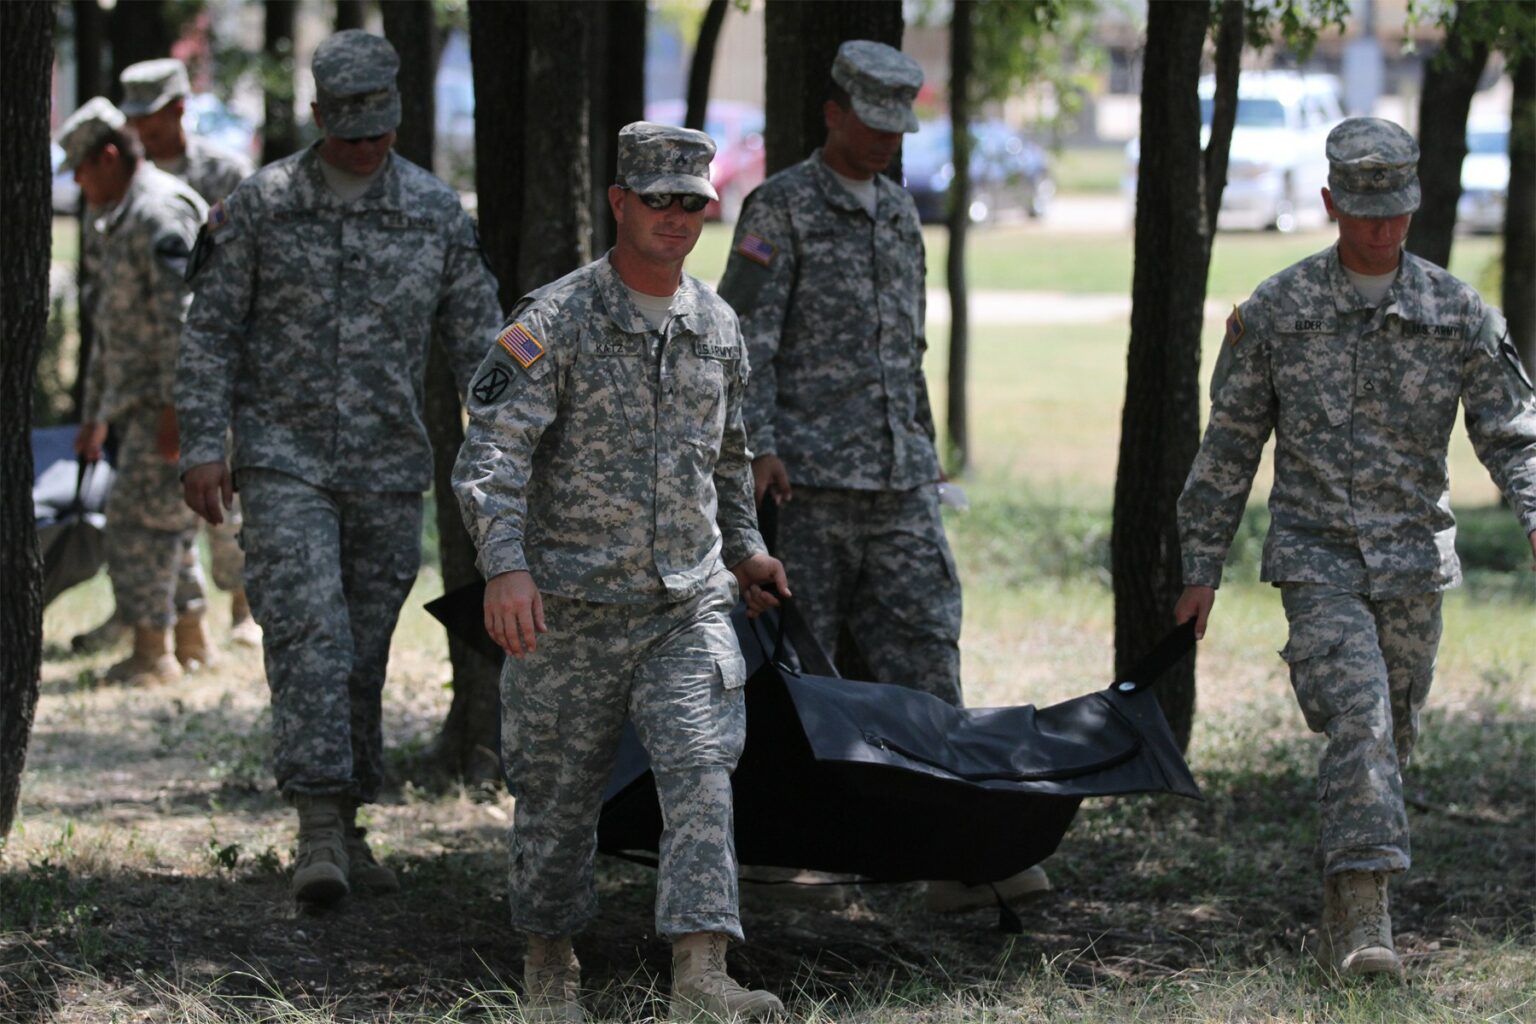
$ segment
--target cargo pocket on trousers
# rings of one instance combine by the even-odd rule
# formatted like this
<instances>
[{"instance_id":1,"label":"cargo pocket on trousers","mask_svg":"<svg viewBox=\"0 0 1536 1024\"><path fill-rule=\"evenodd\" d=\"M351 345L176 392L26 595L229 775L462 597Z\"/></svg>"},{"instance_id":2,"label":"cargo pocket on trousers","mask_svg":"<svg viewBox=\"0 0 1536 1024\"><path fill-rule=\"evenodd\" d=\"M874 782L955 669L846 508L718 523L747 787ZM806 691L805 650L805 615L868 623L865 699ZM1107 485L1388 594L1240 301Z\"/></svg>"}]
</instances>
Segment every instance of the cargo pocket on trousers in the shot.
<instances>
[{"instance_id":1,"label":"cargo pocket on trousers","mask_svg":"<svg viewBox=\"0 0 1536 1024\"><path fill-rule=\"evenodd\" d=\"M1343 627L1334 623L1301 620L1292 625L1287 644L1278 654L1289 666L1293 689L1308 726L1313 732L1322 732L1336 711L1328 698L1329 660L1343 642Z\"/></svg>"}]
</instances>

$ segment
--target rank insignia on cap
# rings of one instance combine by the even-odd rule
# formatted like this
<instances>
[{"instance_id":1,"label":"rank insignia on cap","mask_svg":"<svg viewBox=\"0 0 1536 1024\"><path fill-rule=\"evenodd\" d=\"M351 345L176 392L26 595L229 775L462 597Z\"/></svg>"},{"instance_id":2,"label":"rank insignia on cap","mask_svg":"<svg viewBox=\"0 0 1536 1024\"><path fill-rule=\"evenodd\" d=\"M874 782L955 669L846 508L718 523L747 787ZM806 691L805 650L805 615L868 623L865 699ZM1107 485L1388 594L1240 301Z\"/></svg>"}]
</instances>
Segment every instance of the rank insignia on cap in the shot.
<instances>
[{"instance_id":1,"label":"rank insignia on cap","mask_svg":"<svg viewBox=\"0 0 1536 1024\"><path fill-rule=\"evenodd\" d=\"M770 265L774 257L776 250L772 244L757 236L749 233L744 236L735 249L739 254L765 267Z\"/></svg>"},{"instance_id":2,"label":"rank insignia on cap","mask_svg":"<svg viewBox=\"0 0 1536 1024\"><path fill-rule=\"evenodd\" d=\"M1245 331L1239 307L1234 306L1231 314L1226 322L1226 341L1235 348L1241 339Z\"/></svg>"},{"instance_id":3,"label":"rank insignia on cap","mask_svg":"<svg viewBox=\"0 0 1536 1024\"><path fill-rule=\"evenodd\" d=\"M524 369L528 369L544 355L544 346L520 323L514 323L502 332L497 341Z\"/></svg>"},{"instance_id":4,"label":"rank insignia on cap","mask_svg":"<svg viewBox=\"0 0 1536 1024\"><path fill-rule=\"evenodd\" d=\"M207 220L207 224L210 230L215 232L219 230L230 222L230 216L222 198L209 209Z\"/></svg>"}]
</instances>

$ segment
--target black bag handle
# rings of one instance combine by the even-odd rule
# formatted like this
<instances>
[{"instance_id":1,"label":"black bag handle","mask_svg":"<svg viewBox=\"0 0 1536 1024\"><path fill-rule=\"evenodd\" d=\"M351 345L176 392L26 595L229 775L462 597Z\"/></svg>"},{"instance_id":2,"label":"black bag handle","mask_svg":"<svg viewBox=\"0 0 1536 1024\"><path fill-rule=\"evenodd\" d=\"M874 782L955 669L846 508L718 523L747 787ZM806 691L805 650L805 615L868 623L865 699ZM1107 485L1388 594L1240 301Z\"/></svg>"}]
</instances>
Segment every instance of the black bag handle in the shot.
<instances>
[{"instance_id":1,"label":"black bag handle","mask_svg":"<svg viewBox=\"0 0 1536 1024\"><path fill-rule=\"evenodd\" d=\"M789 640L798 656L802 669L809 674L831 678L841 678L832 660L813 634L793 598L774 592L780 603L777 618L777 632L771 658L777 664L784 664L782 657L785 639Z\"/></svg>"},{"instance_id":2,"label":"black bag handle","mask_svg":"<svg viewBox=\"0 0 1536 1024\"><path fill-rule=\"evenodd\" d=\"M1191 619L1174 627L1158 642L1152 650L1132 665L1123 678L1112 684L1111 689L1118 692L1131 693L1138 692L1153 685L1157 679L1195 647L1195 620Z\"/></svg>"}]
</instances>

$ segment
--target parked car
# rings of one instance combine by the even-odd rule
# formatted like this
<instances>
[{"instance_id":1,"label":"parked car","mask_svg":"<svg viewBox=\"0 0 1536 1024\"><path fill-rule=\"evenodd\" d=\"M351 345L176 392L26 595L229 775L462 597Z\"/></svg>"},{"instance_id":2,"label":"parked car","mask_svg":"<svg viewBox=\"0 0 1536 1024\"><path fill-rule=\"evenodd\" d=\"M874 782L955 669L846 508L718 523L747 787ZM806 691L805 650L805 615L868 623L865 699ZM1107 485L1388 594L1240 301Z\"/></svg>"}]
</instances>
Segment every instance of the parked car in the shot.
<instances>
[{"instance_id":1,"label":"parked car","mask_svg":"<svg viewBox=\"0 0 1536 1024\"><path fill-rule=\"evenodd\" d=\"M1236 118L1231 140L1227 178L1218 219L1218 228L1274 229L1283 232L1294 231L1308 215L1320 221L1324 216L1319 195L1327 180L1326 134L1342 120L1338 79L1333 75L1272 71L1244 72L1239 79ZM1202 119L1201 146L1208 142L1214 107L1215 79L1207 75L1198 84ZM1134 138L1127 146L1127 192L1133 200L1140 141Z\"/></svg>"},{"instance_id":2,"label":"parked car","mask_svg":"<svg viewBox=\"0 0 1536 1024\"><path fill-rule=\"evenodd\" d=\"M1462 193L1457 208L1457 226L1466 230L1479 233L1496 233L1503 230L1510 173L1508 146L1510 124L1506 121L1469 125L1467 136L1468 153L1463 162L1461 172Z\"/></svg>"},{"instance_id":3,"label":"parked car","mask_svg":"<svg viewBox=\"0 0 1536 1024\"><path fill-rule=\"evenodd\" d=\"M971 124L972 146L970 166L971 199L969 213L972 222L983 223L1010 212L1040 217L1056 191L1045 150L998 120L986 120ZM919 131L904 138L902 164L906 187L913 194L922 223L941 223L945 221L949 188L955 174L951 123L947 120L921 121Z\"/></svg>"},{"instance_id":4,"label":"parked car","mask_svg":"<svg viewBox=\"0 0 1536 1024\"><path fill-rule=\"evenodd\" d=\"M762 109L748 103L724 100L710 100L706 107L704 131L715 141L717 151L710 168L711 180L720 196L719 202L711 202L705 209L706 219L733 223L739 215L743 201L765 179L766 155L763 136L765 121ZM645 108L646 120L680 127L686 118L686 101L674 99L650 102Z\"/></svg>"}]
</instances>

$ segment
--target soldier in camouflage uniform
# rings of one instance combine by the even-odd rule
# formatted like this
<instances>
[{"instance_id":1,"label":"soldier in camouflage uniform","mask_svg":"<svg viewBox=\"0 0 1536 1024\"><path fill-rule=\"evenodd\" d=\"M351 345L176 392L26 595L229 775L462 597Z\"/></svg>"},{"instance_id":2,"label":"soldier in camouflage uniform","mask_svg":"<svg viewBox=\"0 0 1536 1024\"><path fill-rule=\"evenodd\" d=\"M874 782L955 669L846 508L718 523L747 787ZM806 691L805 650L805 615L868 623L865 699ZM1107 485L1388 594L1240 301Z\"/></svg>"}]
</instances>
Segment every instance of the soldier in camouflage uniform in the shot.
<instances>
[{"instance_id":1,"label":"soldier in camouflage uniform","mask_svg":"<svg viewBox=\"0 0 1536 1024\"><path fill-rule=\"evenodd\" d=\"M738 312L754 369L746 410L757 497L778 502L777 552L796 579L799 600L814 636L831 653L846 625L874 679L924 690L958 706L962 703L960 675L961 587L942 523L937 485L941 477L925 374L925 250L915 204L908 192L881 174L899 150L903 134L919 128L911 106L924 77L916 62L885 44L856 39L842 44L831 69L831 95L824 105L827 144L800 163L775 175L747 197L719 292ZM930 908L947 912L991 905L997 897L990 886L967 891L943 884L929 887ZM998 884L1007 899L1031 896L1049 887L1043 871L1036 868Z\"/></svg>"},{"instance_id":2,"label":"soldier in camouflage uniform","mask_svg":"<svg viewBox=\"0 0 1536 1024\"><path fill-rule=\"evenodd\" d=\"M119 107L153 165L189 184L209 205L226 197L254 168L247 157L226 151L199 136L186 134L182 122L190 85L185 65L180 60L169 58L134 63L122 71L123 99ZM223 524L207 528L214 583L231 594L232 621L231 640L243 646L260 646L260 631L250 614L242 580L243 558L237 539L240 522L238 499ZM206 605L202 572L195 544L189 545L178 576L174 646L178 661L188 668L212 662L215 649L209 644L204 621ZM80 650L89 650L108 643L125 628L116 613L105 624L75 639ZM99 266L97 232L86 233L90 266ZM100 360L91 361L87 374L99 373Z\"/></svg>"},{"instance_id":3,"label":"soldier in camouflage uniform","mask_svg":"<svg viewBox=\"0 0 1536 1024\"><path fill-rule=\"evenodd\" d=\"M422 417L425 361L433 339L444 346L462 389L501 318L494 287L472 225L449 186L391 152L400 115L396 53L384 39L351 29L327 38L315 52L316 119L326 136L310 148L265 167L212 209L191 261L196 294L184 336L176 396L183 431L182 464L186 502L209 522L220 523L238 485L244 506L245 579L255 617L263 628L266 672L272 695L277 782L299 811L300 833L292 890L301 901L331 903L356 886L386 891L398 887L392 873L375 862L356 820L357 806L375 799L384 780L381 704L391 633L419 568L422 492L431 482L432 457ZM224 446L233 426L232 476Z\"/></svg>"},{"instance_id":4,"label":"soldier in camouflage uniform","mask_svg":"<svg viewBox=\"0 0 1536 1024\"><path fill-rule=\"evenodd\" d=\"M1391 932L1386 879L1411 866L1401 778L1417 737L1419 714L1431 685L1440 633L1442 592L1460 581L1448 491L1447 447L1459 403L1476 452L1536 545L1536 400L1501 316L1462 281L1400 248L1421 195L1415 171L1419 147L1402 127L1376 118L1354 118L1338 126L1326 140L1331 173L1322 199L1339 226L1338 244L1268 279L1232 314L1212 380L1210 423L1178 504L1185 590L1175 610L1178 621L1194 620L1201 636L1266 438L1276 435L1275 476L1261 578L1279 586L1290 630L1282 656L1308 726L1328 736L1318 769L1324 882L1323 957L1342 974L1402 973Z\"/></svg>"},{"instance_id":5,"label":"soldier in camouflage uniform","mask_svg":"<svg viewBox=\"0 0 1536 1024\"><path fill-rule=\"evenodd\" d=\"M517 798L512 834L511 908L514 926L528 933L525 1010L536 1020L580 1020L579 969L569 938L595 914L592 865L602 793L626 717L633 720L650 755L665 824L654 923L674 943L673 1010L757 1020L783 1011L775 996L743 990L724 971L727 940L740 940L730 778L744 743L744 665L728 617L740 587L754 612L777 603L762 584L787 590L781 565L766 552L757 528L742 407L749 369L736 317L710 289L681 270L701 230L713 143L701 132L637 122L618 136L618 184L608 190L619 236L611 253L521 299L472 385L469 429L454 472L454 485L486 579L485 618L489 633L511 656L502 675L503 735Z\"/></svg>"},{"instance_id":6,"label":"soldier in camouflage uniform","mask_svg":"<svg viewBox=\"0 0 1536 1024\"><path fill-rule=\"evenodd\" d=\"M133 654L109 669L107 678L137 684L175 680L182 673L168 646L178 566L195 535L196 519L181 503L176 469L177 427L171 396L179 337L190 297L183 275L206 204L183 183L146 163L136 141L126 132L124 115L100 96L81 107L60 130L59 143L88 203L102 215L93 229L101 238L98 272L96 372L88 376L76 449L87 459L99 458L109 424L117 428L120 439L115 486L108 507L108 553L115 598L122 621L133 631Z\"/></svg>"}]
</instances>

